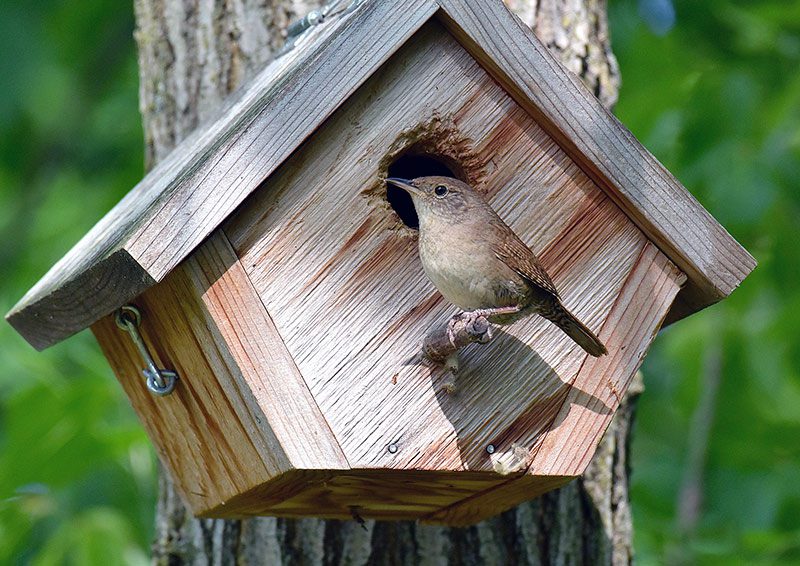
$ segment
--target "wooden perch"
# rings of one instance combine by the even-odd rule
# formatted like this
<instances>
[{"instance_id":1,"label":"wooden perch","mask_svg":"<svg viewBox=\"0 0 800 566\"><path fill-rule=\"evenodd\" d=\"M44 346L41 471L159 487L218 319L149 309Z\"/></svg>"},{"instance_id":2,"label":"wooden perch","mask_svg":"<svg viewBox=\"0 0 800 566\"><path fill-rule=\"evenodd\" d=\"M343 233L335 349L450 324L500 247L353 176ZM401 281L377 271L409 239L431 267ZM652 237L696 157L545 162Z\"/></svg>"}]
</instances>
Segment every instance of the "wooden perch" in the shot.
<instances>
[{"instance_id":1,"label":"wooden perch","mask_svg":"<svg viewBox=\"0 0 800 566\"><path fill-rule=\"evenodd\" d=\"M487 344L492 338L492 327L486 317L475 312L469 311L454 315L446 324L428 333L424 340L422 348L424 356L438 364L446 364L453 371L457 370L457 364L453 364L451 359L458 350L471 343Z\"/></svg>"}]
</instances>

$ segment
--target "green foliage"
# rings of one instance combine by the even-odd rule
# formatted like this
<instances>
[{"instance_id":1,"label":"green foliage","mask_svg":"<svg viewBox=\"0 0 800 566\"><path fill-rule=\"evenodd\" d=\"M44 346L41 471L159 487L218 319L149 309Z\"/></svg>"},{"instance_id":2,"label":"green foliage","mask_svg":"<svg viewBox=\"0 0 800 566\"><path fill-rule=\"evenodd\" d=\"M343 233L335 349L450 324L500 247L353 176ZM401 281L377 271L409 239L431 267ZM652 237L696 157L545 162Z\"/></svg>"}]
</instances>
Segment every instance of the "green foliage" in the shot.
<instances>
[{"instance_id":1,"label":"green foliage","mask_svg":"<svg viewBox=\"0 0 800 566\"><path fill-rule=\"evenodd\" d=\"M43 0L33 2L0 3L0 153L0 311L4 312L142 176L142 133L137 107L137 80L132 9L129 3L85 0L77 4ZM155 462L147 440L88 331L43 353L36 353L3 322L0 335L0 563L67 564L145 563L153 519Z\"/></svg>"},{"instance_id":2,"label":"green foliage","mask_svg":"<svg viewBox=\"0 0 800 566\"><path fill-rule=\"evenodd\" d=\"M617 0L611 3L612 33L624 80L618 111L620 118L759 260L759 268L730 299L663 332L645 365L647 390L641 402L633 450L636 544L641 563L706 563L711 564L800 563L800 339L800 245L800 72L800 4L786 1L676 0L674 28L664 15L669 0ZM143 175L132 8L128 2L39 0L0 3L0 226L0 310L4 311ZM34 352L5 323L0 328L0 563L63 564L145 563L153 519L155 462L149 444L90 335L85 332L43 353ZM702 506L696 526L688 528L678 521L676 504L687 465L695 411L715 352L721 352L721 378L704 465Z\"/></svg>"},{"instance_id":3,"label":"green foliage","mask_svg":"<svg viewBox=\"0 0 800 566\"><path fill-rule=\"evenodd\" d=\"M800 192L797 184L800 168L800 4L785 1L675 0L676 25L664 35L653 33L639 16L634 0L622 0L612 4L612 33L624 83L616 114L758 260L759 267L729 299L663 332L644 365L647 391L642 398L633 448L634 470L633 503L639 555L644 563L800 563L800 416ZM707 449L701 510L696 526L688 529L677 518L676 503L688 462L689 438L697 432L691 421L709 370L709 355L721 347L720 383Z\"/></svg>"}]
</instances>

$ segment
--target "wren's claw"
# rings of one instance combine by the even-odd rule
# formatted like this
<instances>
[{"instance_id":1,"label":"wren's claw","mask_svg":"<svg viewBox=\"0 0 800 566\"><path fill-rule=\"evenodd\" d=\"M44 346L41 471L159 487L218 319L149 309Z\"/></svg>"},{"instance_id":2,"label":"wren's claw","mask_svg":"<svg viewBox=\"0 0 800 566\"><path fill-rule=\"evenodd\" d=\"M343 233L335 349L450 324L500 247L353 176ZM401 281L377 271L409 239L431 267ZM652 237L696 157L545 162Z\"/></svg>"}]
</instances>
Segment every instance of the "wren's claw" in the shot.
<instances>
[{"instance_id":1,"label":"wren's claw","mask_svg":"<svg viewBox=\"0 0 800 566\"><path fill-rule=\"evenodd\" d=\"M486 317L484 311L489 309L474 311L462 311L454 315L449 321L447 327L447 338L452 347L457 349L459 347L458 340L459 327L461 332L466 331L468 335L475 337L481 337L476 340L481 343L488 343L492 338L492 334L491 325Z\"/></svg>"},{"instance_id":2,"label":"wren's claw","mask_svg":"<svg viewBox=\"0 0 800 566\"><path fill-rule=\"evenodd\" d=\"M447 336L449 341L453 348L457 349L456 340L456 331L455 327L459 320L461 315L461 312L451 318L448 323L447 330Z\"/></svg>"},{"instance_id":3,"label":"wren's claw","mask_svg":"<svg viewBox=\"0 0 800 566\"><path fill-rule=\"evenodd\" d=\"M462 313L461 317L464 321L465 329L471 336L478 337L477 341L484 344L489 342L492 338L492 327L487 318L486 315L479 311L470 311L468 312Z\"/></svg>"}]
</instances>

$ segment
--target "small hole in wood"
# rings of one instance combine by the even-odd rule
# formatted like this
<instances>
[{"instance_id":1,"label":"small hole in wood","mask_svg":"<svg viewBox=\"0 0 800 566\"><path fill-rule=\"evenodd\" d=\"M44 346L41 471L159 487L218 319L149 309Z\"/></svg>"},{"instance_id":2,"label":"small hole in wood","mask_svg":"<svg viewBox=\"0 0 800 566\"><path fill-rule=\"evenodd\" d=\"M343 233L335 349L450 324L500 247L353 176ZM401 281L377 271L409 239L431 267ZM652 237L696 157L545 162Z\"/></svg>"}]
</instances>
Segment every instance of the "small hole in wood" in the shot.
<instances>
[{"instance_id":1,"label":"small hole in wood","mask_svg":"<svg viewBox=\"0 0 800 566\"><path fill-rule=\"evenodd\" d=\"M388 166L388 177L396 177L408 179L413 179L418 177L439 175L453 177L458 177L449 166L440 157L428 154L409 153L403 154ZM418 229L419 221L410 196L405 190L387 184L387 199L389 203L405 225L414 229Z\"/></svg>"}]
</instances>

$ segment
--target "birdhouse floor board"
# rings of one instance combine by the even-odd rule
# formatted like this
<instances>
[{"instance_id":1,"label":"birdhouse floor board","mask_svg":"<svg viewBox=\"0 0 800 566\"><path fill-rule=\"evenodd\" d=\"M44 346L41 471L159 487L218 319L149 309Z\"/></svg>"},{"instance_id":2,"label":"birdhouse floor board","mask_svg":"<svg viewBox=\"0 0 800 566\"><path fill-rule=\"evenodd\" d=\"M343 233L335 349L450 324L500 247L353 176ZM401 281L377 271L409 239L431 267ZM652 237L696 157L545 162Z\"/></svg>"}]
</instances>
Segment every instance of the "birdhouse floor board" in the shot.
<instances>
[{"instance_id":1,"label":"birdhouse floor board","mask_svg":"<svg viewBox=\"0 0 800 566\"><path fill-rule=\"evenodd\" d=\"M437 23L428 24L342 107L244 205L224 228L352 467L423 468L434 470L492 470L521 465L520 450L529 450L554 419L584 358L584 353L547 321L534 317L499 331L491 346L466 350L455 395L441 391L446 375L414 360L426 331L451 315L455 309L441 300L423 274L418 259L414 232L404 227L383 198L378 166L405 131L427 131L419 125L437 121L450 123L462 139L473 140L469 160L496 210L537 253L554 279L568 308L595 330L601 327L646 238L521 107ZM484 447L495 442L498 455L489 459ZM391 442L399 449L393 453L386 449Z\"/></svg>"},{"instance_id":2,"label":"birdhouse floor board","mask_svg":"<svg viewBox=\"0 0 800 566\"><path fill-rule=\"evenodd\" d=\"M508 478L493 473L408 470L362 469L336 472L314 471L291 471L267 485L258 487L228 502L225 506L210 511L207 516L244 516L267 515L289 517L313 516L349 520L356 514L365 519L392 520L416 520L465 498L505 482ZM280 482L280 488L276 488L275 482Z\"/></svg>"},{"instance_id":3,"label":"birdhouse floor board","mask_svg":"<svg viewBox=\"0 0 800 566\"><path fill-rule=\"evenodd\" d=\"M550 491L559 488L577 478L573 476L539 476L524 474L509 479L495 487L483 491L450 506L434 512L421 518L421 522L433 524L443 524L454 527L468 526L497 515L514 507L524 501L529 501Z\"/></svg>"}]
</instances>

